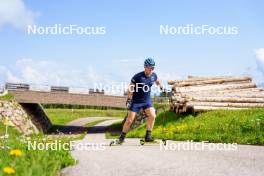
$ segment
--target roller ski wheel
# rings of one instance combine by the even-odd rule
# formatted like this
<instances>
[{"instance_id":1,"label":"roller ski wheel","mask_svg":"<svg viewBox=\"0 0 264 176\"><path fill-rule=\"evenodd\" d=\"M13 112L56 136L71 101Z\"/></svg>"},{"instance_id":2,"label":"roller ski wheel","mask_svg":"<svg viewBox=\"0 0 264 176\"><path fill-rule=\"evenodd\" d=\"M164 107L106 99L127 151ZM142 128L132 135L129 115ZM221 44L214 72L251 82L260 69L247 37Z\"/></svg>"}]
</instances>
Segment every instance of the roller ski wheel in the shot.
<instances>
[{"instance_id":1,"label":"roller ski wheel","mask_svg":"<svg viewBox=\"0 0 264 176\"><path fill-rule=\"evenodd\" d=\"M162 139L162 142L165 147L167 144L167 143L166 139Z\"/></svg>"},{"instance_id":2,"label":"roller ski wheel","mask_svg":"<svg viewBox=\"0 0 264 176\"><path fill-rule=\"evenodd\" d=\"M150 142L146 141L144 140L146 139L140 139L140 143L141 145L148 144L160 144L158 143L162 142L163 145L166 146L167 142L165 139L162 139L162 141L158 141L155 140Z\"/></svg>"},{"instance_id":3,"label":"roller ski wheel","mask_svg":"<svg viewBox=\"0 0 264 176\"><path fill-rule=\"evenodd\" d=\"M145 139L140 139L140 143L141 145L150 144L159 144L159 141L153 140L155 141L145 141Z\"/></svg>"},{"instance_id":4,"label":"roller ski wheel","mask_svg":"<svg viewBox=\"0 0 264 176\"><path fill-rule=\"evenodd\" d=\"M121 145L125 142L123 141L118 140L114 140L110 142L109 146L116 146Z\"/></svg>"}]
</instances>

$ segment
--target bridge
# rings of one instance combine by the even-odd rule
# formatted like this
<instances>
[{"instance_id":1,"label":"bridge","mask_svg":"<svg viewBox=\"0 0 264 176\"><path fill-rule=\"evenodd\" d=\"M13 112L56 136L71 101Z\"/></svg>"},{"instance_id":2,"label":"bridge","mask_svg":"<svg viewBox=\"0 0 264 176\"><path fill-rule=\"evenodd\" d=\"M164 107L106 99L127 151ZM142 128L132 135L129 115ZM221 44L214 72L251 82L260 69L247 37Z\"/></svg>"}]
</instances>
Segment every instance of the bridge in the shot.
<instances>
[{"instance_id":1,"label":"bridge","mask_svg":"<svg viewBox=\"0 0 264 176\"><path fill-rule=\"evenodd\" d=\"M16 102L18 102L30 118L33 124L41 131L45 133L49 132L52 126L51 122L40 104L61 104L78 105L99 106L117 108L126 108L125 104L126 100L126 96L117 96L105 95L104 91L94 90L89 90L89 94L85 93L77 93L69 92L69 87L63 87L51 86L49 91L32 90L31 86L27 84L22 84L6 83L5 87L4 87L3 91L6 90L13 95Z\"/></svg>"},{"instance_id":2,"label":"bridge","mask_svg":"<svg viewBox=\"0 0 264 176\"><path fill-rule=\"evenodd\" d=\"M92 89L88 89L89 93L74 92L74 93L69 91L69 87L54 86L50 86L48 90L36 90L32 89L32 85L20 83L6 83L4 88L14 95L16 101L20 103L28 103L35 104L33 103L44 104L61 104L80 105L101 106L108 107L121 108L125 108L126 96L117 96L105 95L104 90Z\"/></svg>"},{"instance_id":3,"label":"bridge","mask_svg":"<svg viewBox=\"0 0 264 176\"><path fill-rule=\"evenodd\" d=\"M106 107L121 108L125 108L125 104L126 98L125 96L113 96L101 94L76 94L65 92L46 92L26 90L9 90L8 92L12 94L16 102L18 102L30 118L33 124L37 127L39 131L43 131L44 133L48 133L52 126L51 122L40 104L60 104L81 105L102 106Z\"/></svg>"},{"instance_id":4,"label":"bridge","mask_svg":"<svg viewBox=\"0 0 264 176\"><path fill-rule=\"evenodd\" d=\"M43 92L26 90L26 91L11 90L10 93L14 95L16 101L20 103L26 103L53 104L62 104L81 105L102 106L108 107L121 108L125 108L126 97L124 96L115 96L100 94L79 94L64 92Z\"/></svg>"}]
</instances>

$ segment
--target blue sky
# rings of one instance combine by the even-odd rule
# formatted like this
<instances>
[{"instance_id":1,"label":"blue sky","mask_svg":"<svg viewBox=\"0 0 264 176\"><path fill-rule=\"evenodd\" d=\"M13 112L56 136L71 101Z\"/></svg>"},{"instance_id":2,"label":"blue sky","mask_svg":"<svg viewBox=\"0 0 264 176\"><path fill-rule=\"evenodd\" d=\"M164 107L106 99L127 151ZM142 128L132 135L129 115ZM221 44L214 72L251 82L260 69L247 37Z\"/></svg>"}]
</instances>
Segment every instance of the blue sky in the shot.
<instances>
[{"instance_id":1,"label":"blue sky","mask_svg":"<svg viewBox=\"0 0 264 176\"><path fill-rule=\"evenodd\" d=\"M260 0L253 1L245 0L212 2L208 0L200 1L191 0L187 1L181 1L167 0L163 1L137 0L132 1L110 0L88 1L83 0L55 1L49 0L43 1L23 0L0 0L0 7L0 60L0 81L23 82L47 85L66 85L78 87L90 87L94 81L99 81L107 83L123 81L129 82L132 76L143 69L143 60L147 57L154 57L157 64L156 71L163 82L169 79L183 78L188 75L206 76L215 75L252 75L258 84L264 82L264 48L264 19L264 2ZM105 35L80 36L72 35L28 35L23 28L29 24L35 24L39 26L51 26L55 24L68 25L75 24L79 26L103 26L107 29ZM188 24L218 26L237 26L239 35L160 35L160 25L183 26Z\"/></svg>"}]
</instances>

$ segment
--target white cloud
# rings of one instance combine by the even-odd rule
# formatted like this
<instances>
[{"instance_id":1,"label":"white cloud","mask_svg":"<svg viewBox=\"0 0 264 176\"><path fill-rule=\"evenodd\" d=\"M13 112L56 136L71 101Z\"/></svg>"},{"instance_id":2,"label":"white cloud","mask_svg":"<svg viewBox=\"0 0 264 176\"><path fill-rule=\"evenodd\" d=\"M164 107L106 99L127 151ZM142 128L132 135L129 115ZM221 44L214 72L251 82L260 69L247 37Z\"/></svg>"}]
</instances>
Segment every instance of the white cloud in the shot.
<instances>
[{"instance_id":1,"label":"white cloud","mask_svg":"<svg viewBox=\"0 0 264 176\"><path fill-rule=\"evenodd\" d=\"M167 84L168 79L169 80L184 79L185 79L185 76L179 74L175 72L167 72L162 70L157 72L159 79L164 83L162 84Z\"/></svg>"},{"instance_id":2,"label":"white cloud","mask_svg":"<svg viewBox=\"0 0 264 176\"><path fill-rule=\"evenodd\" d=\"M12 70L0 65L0 76L3 82L13 82L26 83L45 86L46 85L67 86L92 88L95 82L100 82L104 83L107 81L91 66L87 66L89 67L83 69L75 68L65 64L51 61L42 60L24 59L19 59L12 68Z\"/></svg>"},{"instance_id":3,"label":"white cloud","mask_svg":"<svg viewBox=\"0 0 264 176\"><path fill-rule=\"evenodd\" d=\"M123 59L116 59L112 61L113 63L118 64L133 64L138 62L143 63L144 59L144 57L139 57L137 58Z\"/></svg>"},{"instance_id":4,"label":"white cloud","mask_svg":"<svg viewBox=\"0 0 264 176\"><path fill-rule=\"evenodd\" d=\"M262 60L260 61L264 62L264 48L262 48L255 50L255 51L257 59Z\"/></svg>"},{"instance_id":5,"label":"white cloud","mask_svg":"<svg viewBox=\"0 0 264 176\"><path fill-rule=\"evenodd\" d=\"M50 61L46 60L26 59L18 59L16 63L12 65L12 69L4 66L0 66L0 81L4 82L25 83L30 84L32 89L35 90L49 91L50 86L69 86L71 92L81 92L86 93L88 88L94 88L95 82L98 86L100 83L104 86L118 86L122 89L115 89L114 92L106 92L107 94L111 94L116 95L122 93L126 86L130 81L131 77L138 72L143 70L142 61L130 62L130 64L126 64L122 62L117 64L108 64L105 68L101 69L99 67L88 66L85 68L78 68L59 62ZM157 74L165 85L168 79L175 79L179 78L179 74L170 72L163 70L157 70Z\"/></svg>"},{"instance_id":6,"label":"white cloud","mask_svg":"<svg viewBox=\"0 0 264 176\"><path fill-rule=\"evenodd\" d=\"M23 1L24 0L1 0L0 3L0 27L4 26L5 25L10 25L14 27L19 29L23 29L28 25L32 25L34 24L34 20L38 13L32 11L27 8Z\"/></svg>"},{"instance_id":7,"label":"white cloud","mask_svg":"<svg viewBox=\"0 0 264 176\"><path fill-rule=\"evenodd\" d=\"M0 66L0 75L1 81L14 82L21 82L22 80L17 77L16 76L12 74L12 72L5 67L4 66Z\"/></svg>"},{"instance_id":8,"label":"white cloud","mask_svg":"<svg viewBox=\"0 0 264 176\"><path fill-rule=\"evenodd\" d=\"M117 78L117 80L129 82L133 75L136 74L136 73L144 70L144 66L143 65L145 58L143 57L136 57L138 58L121 59L117 59L112 61L112 63L107 66L107 69L113 70L111 73L113 77ZM163 84L167 84L167 80L176 79L183 79L184 77L184 75L180 74L176 71L172 70L168 70L168 68L167 67L163 68L158 64L159 63L163 61L157 59L157 66L154 71L156 72L159 78L162 82Z\"/></svg>"}]
</instances>

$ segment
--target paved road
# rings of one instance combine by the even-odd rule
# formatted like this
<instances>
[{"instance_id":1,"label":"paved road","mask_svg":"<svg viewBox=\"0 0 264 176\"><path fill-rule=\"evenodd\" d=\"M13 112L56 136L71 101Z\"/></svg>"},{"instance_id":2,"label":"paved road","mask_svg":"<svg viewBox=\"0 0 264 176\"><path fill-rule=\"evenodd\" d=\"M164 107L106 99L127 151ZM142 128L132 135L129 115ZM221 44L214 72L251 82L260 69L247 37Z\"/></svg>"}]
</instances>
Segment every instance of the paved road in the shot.
<instances>
[{"instance_id":1,"label":"paved road","mask_svg":"<svg viewBox=\"0 0 264 176\"><path fill-rule=\"evenodd\" d=\"M168 141L168 151L159 145L149 145L139 146L139 139L128 139L124 145L111 147L100 145L101 144L109 144L110 140L105 139L104 133L96 133L94 134L88 134L83 140L75 142L76 144L95 143L100 147L90 146L85 150L76 150L72 151L72 156L80 161L77 165L63 169L61 174L64 176L98 176L102 175L113 176L150 176L201 175L215 176L226 175L252 176L255 175L264 176L264 147L260 146L238 145L236 151L223 151L217 150L211 151L207 148L201 151L195 150L185 150L182 146L186 146L191 143L185 142ZM113 120L98 124L97 126L104 126L114 122ZM203 143L192 143L200 146ZM209 144L215 147L218 144Z\"/></svg>"},{"instance_id":2,"label":"paved road","mask_svg":"<svg viewBox=\"0 0 264 176\"><path fill-rule=\"evenodd\" d=\"M67 124L67 125L72 126L84 126L85 124L99 120L107 119L111 120L112 119L118 119L115 117L87 117L83 118L80 118L72 121Z\"/></svg>"}]
</instances>

